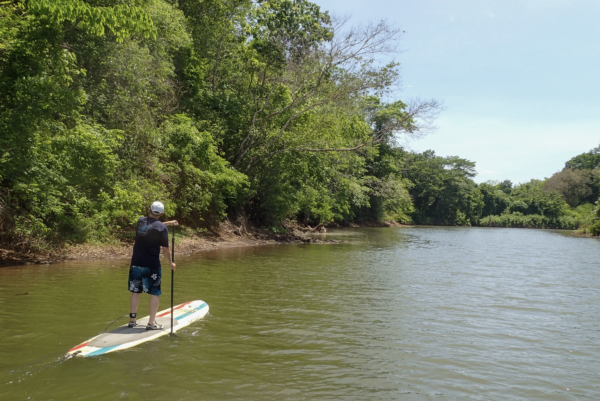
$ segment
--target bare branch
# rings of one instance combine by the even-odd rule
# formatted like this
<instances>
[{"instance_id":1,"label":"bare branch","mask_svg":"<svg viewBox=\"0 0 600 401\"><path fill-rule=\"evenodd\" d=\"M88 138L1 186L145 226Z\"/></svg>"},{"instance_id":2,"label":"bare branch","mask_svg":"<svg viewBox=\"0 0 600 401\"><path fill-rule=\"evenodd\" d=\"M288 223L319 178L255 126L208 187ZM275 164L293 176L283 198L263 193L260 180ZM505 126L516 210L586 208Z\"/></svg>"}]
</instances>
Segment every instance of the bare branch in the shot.
<instances>
[{"instance_id":1,"label":"bare branch","mask_svg":"<svg viewBox=\"0 0 600 401\"><path fill-rule=\"evenodd\" d=\"M246 87L252 99L253 111L243 138L230 158L235 166L247 165L245 171L249 170L262 158L288 151L317 152L352 151L384 141L394 141L401 137L419 137L434 129L433 122L439 113L440 105L435 101L423 101L416 99L408 103L401 118L392 119L373 130L371 135L352 146L334 146L314 143L318 133L306 129L294 130L295 123L308 113L317 116L345 108L356 109L358 100L370 94L384 94L398 79L398 65L392 62L382 66L378 61L383 55L398 54L398 42L402 32L385 21L347 28L348 17L333 17L331 25L333 35L332 39L315 44L304 43L301 39L272 35L270 45L278 49L285 57L285 63L278 61L272 64L265 60L256 77L252 74L250 82ZM320 124L317 120L314 126L317 130Z\"/></svg>"}]
</instances>

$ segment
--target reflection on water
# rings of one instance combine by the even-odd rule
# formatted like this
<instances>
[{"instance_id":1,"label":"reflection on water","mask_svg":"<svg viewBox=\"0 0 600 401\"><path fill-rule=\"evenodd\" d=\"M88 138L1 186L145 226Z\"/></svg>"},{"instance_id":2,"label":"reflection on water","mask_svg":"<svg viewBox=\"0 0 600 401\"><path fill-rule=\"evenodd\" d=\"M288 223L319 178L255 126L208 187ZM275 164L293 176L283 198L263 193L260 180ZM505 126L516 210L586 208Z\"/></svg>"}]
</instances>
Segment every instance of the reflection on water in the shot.
<instances>
[{"instance_id":1,"label":"reflection on water","mask_svg":"<svg viewBox=\"0 0 600 401\"><path fill-rule=\"evenodd\" d=\"M7 374L8 370L52 352L63 351L97 333L118 316L127 313L127 261L109 261L0 269L0 399L183 400L262 399L426 400L431 399L532 400L600 399L600 268L600 241L570 238L556 232L510 229L418 227L338 230L325 235L347 242L333 245L286 245L213 251L179 259L176 275L176 303L199 298L210 304L210 316L172 338L168 337L125 351L94 358L72 360L33 373ZM170 282L165 280L163 306L168 302ZM140 313L148 312L145 299Z\"/></svg>"}]
</instances>

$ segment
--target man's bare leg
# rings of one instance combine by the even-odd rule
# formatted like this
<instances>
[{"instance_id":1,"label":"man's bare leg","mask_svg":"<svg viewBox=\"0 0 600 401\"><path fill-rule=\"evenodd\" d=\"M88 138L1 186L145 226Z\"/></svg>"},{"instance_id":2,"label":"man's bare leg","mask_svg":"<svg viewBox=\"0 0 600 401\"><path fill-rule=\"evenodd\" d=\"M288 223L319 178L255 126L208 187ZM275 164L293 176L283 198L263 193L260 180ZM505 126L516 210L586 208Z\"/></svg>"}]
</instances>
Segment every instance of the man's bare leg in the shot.
<instances>
[{"instance_id":1,"label":"man's bare leg","mask_svg":"<svg viewBox=\"0 0 600 401\"><path fill-rule=\"evenodd\" d=\"M151 295L150 300L150 315L148 324L150 325L154 325L156 316L158 310L159 304L159 296L155 295Z\"/></svg>"},{"instance_id":2,"label":"man's bare leg","mask_svg":"<svg viewBox=\"0 0 600 401\"><path fill-rule=\"evenodd\" d=\"M139 304L140 293L133 293L131 294L130 305L130 313L137 313L138 304ZM134 318L130 318L130 322L134 322L137 320Z\"/></svg>"}]
</instances>

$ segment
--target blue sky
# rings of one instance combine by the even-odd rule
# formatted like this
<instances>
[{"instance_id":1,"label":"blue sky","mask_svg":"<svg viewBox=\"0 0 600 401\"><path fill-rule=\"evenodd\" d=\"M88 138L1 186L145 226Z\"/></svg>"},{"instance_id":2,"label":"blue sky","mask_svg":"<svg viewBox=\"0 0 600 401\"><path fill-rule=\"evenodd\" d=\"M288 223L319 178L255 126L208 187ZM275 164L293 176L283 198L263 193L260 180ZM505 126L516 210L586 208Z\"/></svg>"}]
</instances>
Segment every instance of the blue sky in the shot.
<instances>
[{"instance_id":1,"label":"blue sky","mask_svg":"<svg viewBox=\"0 0 600 401\"><path fill-rule=\"evenodd\" d=\"M402 88L397 98L434 98L444 103L445 109L436 123L437 130L423 139L409 142L409 148L418 151L432 149L441 156L456 155L477 162L477 182L509 179L515 183L548 177L563 168L566 160L600 145L600 0L506 0L502 1L470 0L362 0L312 0L333 14L351 16L351 24L357 24L384 19L405 31L401 43L402 52L396 59L402 64Z\"/></svg>"}]
</instances>

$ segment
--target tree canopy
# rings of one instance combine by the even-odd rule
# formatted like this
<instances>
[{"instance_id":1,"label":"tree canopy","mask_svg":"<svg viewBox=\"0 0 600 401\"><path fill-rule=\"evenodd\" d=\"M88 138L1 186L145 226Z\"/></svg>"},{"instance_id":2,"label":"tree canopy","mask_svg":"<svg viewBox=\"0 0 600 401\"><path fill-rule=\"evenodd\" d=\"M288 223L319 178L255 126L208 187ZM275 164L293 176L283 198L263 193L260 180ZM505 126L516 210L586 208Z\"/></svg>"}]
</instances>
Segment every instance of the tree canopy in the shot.
<instances>
[{"instance_id":1,"label":"tree canopy","mask_svg":"<svg viewBox=\"0 0 600 401\"><path fill-rule=\"evenodd\" d=\"M440 157L433 152L413 153L400 146L404 139L426 135L441 108L436 100L398 99L395 89L401 67L394 59L402 31L384 22L352 27L347 19L333 17L314 3L304 0L126 0L14 0L0 2L0 240L22 247L45 247L64 242L113 241L123 237L152 200L163 199L168 214L193 227L212 228L227 216L247 215L255 224L276 229L286 221L311 224L393 220L405 223L465 225L506 225L521 218L521 225L572 227L582 221L572 209L598 199L598 148L572 159L565 170L549 180L513 186L511 182L475 184L475 163L456 156ZM520 216L542 216L527 223Z\"/></svg>"}]
</instances>

